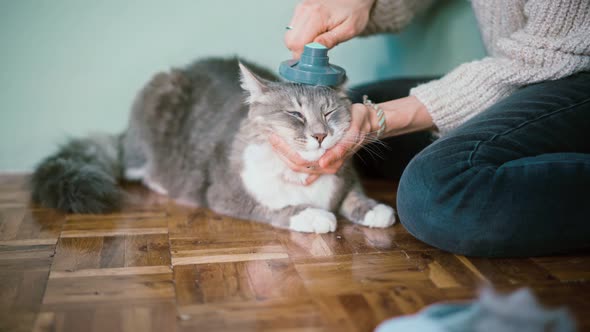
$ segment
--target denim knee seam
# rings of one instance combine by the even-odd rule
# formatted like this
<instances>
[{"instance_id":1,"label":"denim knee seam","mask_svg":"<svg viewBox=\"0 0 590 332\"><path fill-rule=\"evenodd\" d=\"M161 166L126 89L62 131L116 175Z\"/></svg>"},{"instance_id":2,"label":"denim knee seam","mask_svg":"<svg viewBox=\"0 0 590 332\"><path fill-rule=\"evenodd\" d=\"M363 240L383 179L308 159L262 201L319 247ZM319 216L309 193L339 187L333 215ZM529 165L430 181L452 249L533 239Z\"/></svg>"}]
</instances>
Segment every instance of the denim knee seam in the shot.
<instances>
[{"instance_id":1,"label":"denim knee seam","mask_svg":"<svg viewBox=\"0 0 590 332\"><path fill-rule=\"evenodd\" d=\"M526 126L527 125L557 114L571 110L574 108L584 104L590 102L590 98L588 98L576 103L541 115L533 119L526 120L517 126L508 129L503 132L494 135L488 139L479 141L474 145L473 149L470 153L468 159L468 163L469 167L474 167L473 159L479 148L481 144L493 141L494 140L499 137L504 136Z\"/></svg>"}]
</instances>

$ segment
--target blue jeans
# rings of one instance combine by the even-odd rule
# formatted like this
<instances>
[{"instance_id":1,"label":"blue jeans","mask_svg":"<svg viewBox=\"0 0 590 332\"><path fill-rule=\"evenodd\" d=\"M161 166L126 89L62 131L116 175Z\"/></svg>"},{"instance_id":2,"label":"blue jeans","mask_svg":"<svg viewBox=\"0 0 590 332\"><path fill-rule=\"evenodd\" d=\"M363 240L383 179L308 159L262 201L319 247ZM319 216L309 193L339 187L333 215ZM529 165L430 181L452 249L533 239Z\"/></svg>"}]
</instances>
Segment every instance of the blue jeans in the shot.
<instances>
[{"instance_id":1,"label":"blue jeans","mask_svg":"<svg viewBox=\"0 0 590 332\"><path fill-rule=\"evenodd\" d=\"M438 248L463 255L493 257L542 255L567 252L590 247L590 72L577 74L560 80L546 82L525 87L497 103L441 138L428 145L410 160L400 179L397 197L397 208L400 221L410 233L420 240ZM395 85L395 80L357 88L358 94L383 91L383 87ZM395 158L396 147L394 143L387 159ZM392 96L380 95L380 99L385 100Z\"/></svg>"}]
</instances>

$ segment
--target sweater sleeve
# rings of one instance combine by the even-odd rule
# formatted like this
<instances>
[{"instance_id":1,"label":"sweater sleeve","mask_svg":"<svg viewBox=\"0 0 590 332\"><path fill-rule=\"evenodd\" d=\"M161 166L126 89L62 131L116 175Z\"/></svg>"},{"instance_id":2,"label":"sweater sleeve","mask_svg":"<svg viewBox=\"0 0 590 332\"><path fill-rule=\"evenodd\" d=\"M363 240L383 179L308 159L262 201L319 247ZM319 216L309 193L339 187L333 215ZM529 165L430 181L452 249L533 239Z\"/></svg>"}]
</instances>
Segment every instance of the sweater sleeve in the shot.
<instances>
[{"instance_id":1,"label":"sweater sleeve","mask_svg":"<svg viewBox=\"0 0 590 332\"><path fill-rule=\"evenodd\" d=\"M410 23L415 16L429 7L435 0L376 0L372 8L367 26L365 29L360 35L365 36L378 33L393 32L398 32Z\"/></svg>"},{"instance_id":2,"label":"sweater sleeve","mask_svg":"<svg viewBox=\"0 0 590 332\"><path fill-rule=\"evenodd\" d=\"M590 70L590 0L530 0L525 4L524 13L527 19L520 29L503 38L498 38L494 46L494 56L461 65L440 79L419 86L411 90L410 94L416 96L427 108L441 134L451 130L523 86L549 80L556 80L584 70Z\"/></svg>"}]
</instances>

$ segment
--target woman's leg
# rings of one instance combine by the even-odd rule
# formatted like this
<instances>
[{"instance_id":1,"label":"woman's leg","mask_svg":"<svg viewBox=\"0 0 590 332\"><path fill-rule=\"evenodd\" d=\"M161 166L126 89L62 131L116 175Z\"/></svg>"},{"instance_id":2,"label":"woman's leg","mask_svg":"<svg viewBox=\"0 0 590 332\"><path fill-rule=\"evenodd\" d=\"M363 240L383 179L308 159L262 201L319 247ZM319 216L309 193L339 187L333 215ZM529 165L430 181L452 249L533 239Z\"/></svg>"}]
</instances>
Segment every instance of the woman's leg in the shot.
<instances>
[{"instance_id":1,"label":"woman's leg","mask_svg":"<svg viewBox=\"0 0 590 332\"><path fill-rule=\"evenodd\" d=\"M433 142L433 137L431 132L418 132L396 137L385 138L381 144L370 144L356 154L354 160L356 168L363 177L398 179L409 162L417 153ZM410 89L421 83L429 81L437 77L426 77L423 78L391 79L363 85L355 87L349 90L348 95L354 103L362 103L362 96L366 95L373 101L377 103L383 102L408 96Z\"/></svg>"},{"instance_id":2,"label":"woman's leg","mask_svg":"<svg viewBox=\"0 0 590 332\"><path fill-rule=\"evenodd\" d=\"M581 73L570 77L525 87L472 119L426 148L411 161L400 180L397 208L401 222L409 232L422 241L447 251L474 256L529 256L571 251L590 246L590 73Z\"/></svg>"}]
</instances>

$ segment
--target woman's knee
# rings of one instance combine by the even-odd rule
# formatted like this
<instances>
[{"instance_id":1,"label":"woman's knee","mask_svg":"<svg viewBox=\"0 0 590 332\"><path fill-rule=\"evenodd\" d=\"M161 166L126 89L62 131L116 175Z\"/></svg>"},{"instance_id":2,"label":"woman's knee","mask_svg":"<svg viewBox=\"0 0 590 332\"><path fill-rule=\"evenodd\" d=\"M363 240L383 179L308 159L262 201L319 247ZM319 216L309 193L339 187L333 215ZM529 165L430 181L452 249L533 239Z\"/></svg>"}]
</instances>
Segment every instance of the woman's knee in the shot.
<instances>
[{"instance_id":1,"label":"woman's knee","mask_svg":"<svg viewBox=\"0 0 590 332\"><path fill-rule=\"evenodd\" d=\"M397 195L397 208L400 221L408 231L415 237L422 241L441 249L448 250L443 234L439 228L444 228L440 221L436 216L436 211L441 207L438 207L432 191L436 191L438 184L434 182L431 172L432 168L437 166L431 164L419 153L415 158L413 158L404 171L400 180ZM437 238L435 234L439 235Z\"/></svg>"},{"instance_id":2,"label":"woman's knee","mask_svg":"<svg viewBox=\"0 0 590 332\"><path fill-rule=\"evenodd\" d=\"M501 234L494 235L480 222L478 213L485 203L485 188L486 170L480 170L483 174L471 167L468 162L468 155L457 148L451 150L438 146L424 150L414 158L405 170L400 180L397 197L397 207L400 221L411 234L423 242L443 250L455 253L473 256L494 256L493 251L498 248L498 242L502 242Z\"/></svg>"}]
</instances>

